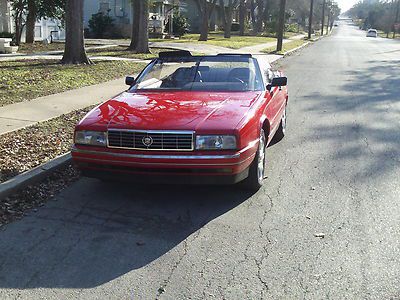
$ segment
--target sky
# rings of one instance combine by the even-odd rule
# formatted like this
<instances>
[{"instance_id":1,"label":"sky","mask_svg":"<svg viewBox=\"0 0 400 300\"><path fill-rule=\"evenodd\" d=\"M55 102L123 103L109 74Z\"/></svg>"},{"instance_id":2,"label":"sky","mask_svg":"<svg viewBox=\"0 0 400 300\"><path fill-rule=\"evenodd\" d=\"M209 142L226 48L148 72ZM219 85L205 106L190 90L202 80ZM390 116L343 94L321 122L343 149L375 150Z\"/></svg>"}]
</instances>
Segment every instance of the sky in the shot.
<instances>
[{"instance_id":1,"label":"sky","mask_svg":"<svg viewBox=\"0 0 400 300\"><path fill-rule=\"evenodd\" d=\"M339 8L340 6L342 12L344 12L351 8L354 4L355 4L360 0L337 0L335 1L339 4Z\"/></svg>"}]
</instances>

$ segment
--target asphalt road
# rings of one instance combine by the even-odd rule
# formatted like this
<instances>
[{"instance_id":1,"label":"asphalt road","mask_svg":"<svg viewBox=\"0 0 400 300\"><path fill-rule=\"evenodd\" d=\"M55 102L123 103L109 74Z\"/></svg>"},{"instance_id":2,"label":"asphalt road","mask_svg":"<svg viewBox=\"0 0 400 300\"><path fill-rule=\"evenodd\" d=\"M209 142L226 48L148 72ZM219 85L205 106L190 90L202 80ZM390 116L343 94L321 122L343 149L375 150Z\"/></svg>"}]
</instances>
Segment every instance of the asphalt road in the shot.
<instances>
[{"instance_id":1,"label":"asphalt road","mask_svg":"<svg viewBox=\"0 0 400 300\"><path fill-rule=\"evenodd\" d=\"M0 234L0 299L7 299L325 299L400 299L400 43L382 39L366 38L364 33L349 25L340 25L334 34L281 61L282 66L290 80L289 126L286 139L268 148L268 178L264 187L253 196L233 187L131 186L123 184L104 185L98 181L83 178L68 188L45 206L21 220L8 225ZM323 234L323 238L314 235Z\"/></svg>"}]
</instances>

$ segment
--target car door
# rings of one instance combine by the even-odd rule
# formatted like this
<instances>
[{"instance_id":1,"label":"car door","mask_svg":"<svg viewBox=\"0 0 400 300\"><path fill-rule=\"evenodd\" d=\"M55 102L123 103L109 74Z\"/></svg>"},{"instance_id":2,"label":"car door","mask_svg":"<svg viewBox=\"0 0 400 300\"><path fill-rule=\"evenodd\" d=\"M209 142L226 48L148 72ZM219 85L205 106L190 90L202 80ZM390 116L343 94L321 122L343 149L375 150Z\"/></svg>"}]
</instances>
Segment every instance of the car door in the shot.
<instances>
[{"instance_id":1,"label":"car door","mask_svg":"<svg viewBox=\"0 0 400 300\"><path fill-rule=\"evenodd\" d=\"M269 91L267 91L265 96L267 103L265 109L264 114L270 122L270 135L274 134L278 127L286 104L286 88L274 87ZM272 70L269 64L264 64L261 67L262 74L265 86L271 82L274 77L283 76L280 72Z\"/></svg>"}]
</instances>

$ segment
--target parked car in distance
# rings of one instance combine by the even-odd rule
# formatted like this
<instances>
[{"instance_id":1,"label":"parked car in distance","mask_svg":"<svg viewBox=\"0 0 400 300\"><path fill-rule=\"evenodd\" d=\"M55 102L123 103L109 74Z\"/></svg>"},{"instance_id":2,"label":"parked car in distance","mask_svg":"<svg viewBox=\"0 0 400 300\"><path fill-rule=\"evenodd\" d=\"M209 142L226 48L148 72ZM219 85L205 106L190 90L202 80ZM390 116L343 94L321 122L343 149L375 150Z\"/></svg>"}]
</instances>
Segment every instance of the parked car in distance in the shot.
<instances>
[{"instance_id":1,"label":"parked car in distance","mask_svg":"<svg viewBox=\"0 0 400 300\"><path fill-rule=\"evenodd\" d=\"M369 37L375 37L375 39L378 35L378 33L376 29L369 29L366 36Z\"/></svg>"},{"instance_id":2,"label":"parked car in distance","mask_svg":"<svg viewBox=\"0 0 400 300\"><path fill-rule=\"evenodd\" d=\"M75 163L85 176L107 179L119 179L140 182L176 183L234 184L243 181L243 185L256 191L263 183L266 162L265 153L267 147L274 137L278 140L284 137L286 125L286 107L288 102L287 79L280 71L273 71L265 56L258 57L246 54L221 54L213 56L193 56L187 51L160 52L159 57L150 62L136 78L127 77L126 82L131 88L116 97L99 105L87 114L76 126L72 154Z\"/></svg>"}]
</instances>

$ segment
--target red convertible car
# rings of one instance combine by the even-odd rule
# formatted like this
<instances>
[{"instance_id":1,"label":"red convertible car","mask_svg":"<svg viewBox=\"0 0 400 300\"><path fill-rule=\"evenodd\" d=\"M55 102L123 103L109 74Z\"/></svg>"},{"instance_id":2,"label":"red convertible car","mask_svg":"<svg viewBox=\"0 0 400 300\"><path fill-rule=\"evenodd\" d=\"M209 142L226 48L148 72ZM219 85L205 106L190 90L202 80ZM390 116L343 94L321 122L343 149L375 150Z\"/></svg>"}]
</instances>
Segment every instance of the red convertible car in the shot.
<instances>
[{"instance_id":1,"label":"red convertible car","mask_svg":"<svg viewBox=\"0 0 400 300\"><path fill-rule=\"evenodd\" d=\"M160 56L149 63L137 78L127 77L126 82L131 88L116 97L99 105L87 114L76 127L72 155L75 163L85 176L101 178L106 180L120 178L139 182L233 184L242 181L246 187L256 190L261 187L264 178L265 158L266 148L273 138L280 139L284 136L286 124L286 108L288 100L287 79L279 72L273 71L263 55L259 57L245 54L221 54L213 56L193 56L187 51L160 52Z\"/></svg>"}]
</instances>

